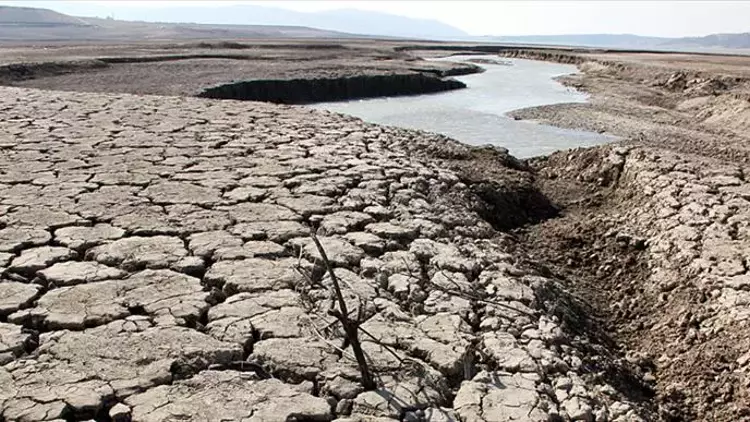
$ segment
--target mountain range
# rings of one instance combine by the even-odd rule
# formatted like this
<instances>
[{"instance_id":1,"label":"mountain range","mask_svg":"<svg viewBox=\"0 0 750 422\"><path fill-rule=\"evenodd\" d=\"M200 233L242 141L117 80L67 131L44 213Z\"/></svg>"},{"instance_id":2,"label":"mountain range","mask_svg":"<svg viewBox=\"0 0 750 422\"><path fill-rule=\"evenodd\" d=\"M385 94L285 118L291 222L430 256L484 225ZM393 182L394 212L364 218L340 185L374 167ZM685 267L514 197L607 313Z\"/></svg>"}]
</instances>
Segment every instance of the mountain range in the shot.
<instances>
[{"instance_id":1,"label":"mountain range","mask_svg":"<svg viewBox=\"0 0 750 422\"><path fill-rule=\"evenodd\" d=\"M294 38L350 38L354 35L341 32L323 30L301 26L279 25L234 25L175 23L158 23L72 16L46 9L21 7L0 6L0 43L59 42L70 42L109 41L113 42L153 40L220 39Z\"/></svg>"},{"instance_id":2,"label":"mountain range","mask_svg":"<svg viewBox=\"0 0 750 422\"><path fill-rule=\"evenodd\" d=\"M652 37L629 34L586 34L552 35L514 36L490 37L482 37L487 41L504 43L545 45L556 46L573 46L620 49L671 50L703 50L750 49L750 33L739 33L735 34L714 34L702 37L688 37L676 38Z\"/></svg>"},{"instance_id":3,"label":"mountain range","mask_svg":"<svg viewBox=\"0 0 750 422\"><path fill-rule=\"evenodd\" d=\"M434 20L413 18L384 13L349 9L314 12L298 12L276 7L249 5L235 5L214 7L200 6L175 6L160 8L118 6L116 1L106 5L60 1L59 5L67 14L43 8L0 6L0 42L77 41L132 41L152 39L287 38L332 38L377 37L534 45L569 46L622 49L733 52L750 52L750 33L732 34L715 34L702 37L669 38L651 37L628 34L591 34L476 37L448 24Z\"/></svg>"},{"instance_id":4,"label":"mountain range","mask_svg":"<svg viewBox=\"0 0 750 422\"><path fill-rule=\"evenodd\" d=\"M354 34L410 38L439 39L454 39L469 36L464 31L436 20L418 19L384 13L351 9L330 10L317 12L300 12L274 7L251 5L230 5L218 7L172 7L144 10L137 8L123 9L116 14L117 19L156 22L176 22L206 24L263 25L284 25L301 26Z\"/></svg>"}]
</instances>

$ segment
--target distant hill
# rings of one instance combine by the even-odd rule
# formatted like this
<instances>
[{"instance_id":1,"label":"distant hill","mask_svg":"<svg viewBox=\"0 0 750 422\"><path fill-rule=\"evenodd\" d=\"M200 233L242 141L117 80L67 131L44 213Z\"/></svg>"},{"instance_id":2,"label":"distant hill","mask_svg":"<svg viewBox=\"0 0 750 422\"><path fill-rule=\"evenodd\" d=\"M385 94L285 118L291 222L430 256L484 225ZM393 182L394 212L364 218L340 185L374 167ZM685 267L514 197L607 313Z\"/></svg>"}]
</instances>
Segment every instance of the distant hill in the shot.
<instances>
[{"instance_id":1,"label":"distant hill","mask_svg":"<svg viewBox=\"0 0 750 422\"><path fill-rule=\"evenodd\" d=\"M223 25L140 22L70 16L47 9L20 7L0 6L0 42L10 42L87 41L131 41L161 39L166 40L194 39L269 38L349 38L355 35L300 26L260 25Z\"/></svg>"},{"instance_id":2,"label":"distant hill","mask_svg":"<svg viewBox=\"0 0 750 422\"><path fill-rule=\"evenodd\" d=\"M311 15L312 19L306 25L318 28L354 33L398 37L446 40L465 38L469 35L462 30L436 20L418 19L382 13L349 9L342 9L315 13Z\"/></svg>"},{"instance_id":3,"label":"distant hill","mask_svg":"<svg viewBox=\"0 0 750 422\"><path fill-rule=\"evenodd\" d=\"M750 49L750 33L739 33L737 34L714 34L702 37L689 37L681 38L665 41L661 45L666 46L675 45L684 47L689 46L707 48L725 48Z\"/></svg>"},{"instance_id":4,"label":"distant hill","mask_svg":"<svg viewBox=\"0 0 750 422\"><path fill-rule=\"evenodd\" d=\"M636 48L651 47L664 42L669 38L648 37L629 34L572 34L568 35L543 35L488 37L491 41L524 44L558 45L563 46L580 46L610 48Z\"/></svg>"},{"instance_id":5,"label":"distant hill","mask_svg":"<svg viewBox=\"0 0 750 422\"><path fill-rule=\"evenodd\" d=\"M630 34L586 34L523 36L482 37L493 42L523 44L534 44L554 46L572 46L625 49L670 50L697 50L702 51L736 49L750 49L750 32L740 34L716 34L700 37L667 38L661 37L649 37Z\"/></svg>"},{"instance_id":6,"label":"distant hill","mask_svg":"<svg viewBox=\"0 0 750 422\"><path fill-rule=\"evenodd\" d=\"M447 24L434 20L412 18L384 13L347 9L307 13L293 11L281 8L255 5L195 6L156 8L134 6L124 7L115 2L92 4L60 1L60 9L89 16L74 16L42 8L0 6L0 42L81 41L131 41L159 39L296 38L329 38L380 37L506 43L532 45L593 47L598 48L750 53L750 33L734 34L715 34L702 37L668 38L639 36L630 34L588 34L475 37Z\"/></svg>"},{"instance_id":7,"label":"distant hill","mask_svg":"<svg viewBox=\"0 0 750 422\"><path fill-rule=\"evenodd\" d=\"M301 26L340 32L390 37L436 39L454 39L468 36L464 31L444 23L434 20L413 18L378 12L349 9L334 10L317 12L299 12L277 7L249 5L189 6L176 6L161 8L130 6L126 8L118 6L116 1L111 3L94 7L87 5L87 11L90 16L106 17L112 15L119 19L133 21L211 24Z\"/></svg>"},{"instance_id":8,"label":"distant hill","mask_svg":"<svg viewBox=\"0 0 750 422\"><path fill-rule=\"evenodd\" d=\"M82 19L56 12L51 10L27 7L0 6L0 26L88 26L89 24Z\"/></svg>"}]
</instances>

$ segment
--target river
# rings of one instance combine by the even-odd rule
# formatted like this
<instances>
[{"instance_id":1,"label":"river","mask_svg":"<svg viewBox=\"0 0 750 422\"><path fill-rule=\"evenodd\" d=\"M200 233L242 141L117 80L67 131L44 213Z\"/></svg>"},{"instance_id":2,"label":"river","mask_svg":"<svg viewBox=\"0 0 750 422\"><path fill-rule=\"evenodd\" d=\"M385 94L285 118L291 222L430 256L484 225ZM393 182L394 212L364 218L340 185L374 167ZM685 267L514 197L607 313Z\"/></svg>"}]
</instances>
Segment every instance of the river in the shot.
<instances>
[{"instance_id":1,"label":"river","mask_svg":"<svg viewBox=\"0 0 750 422\"><path fill-rule=\"evenodd\" d=\"M522 158L548 154L557 150L602 144L616 140L615 136L559 128L528 121L517 121L504 115L509 111L535 106L561 103L584 102L588 99L585 94L564 86L552 78L577 72L576 66L520 59L501 59L496 56L453 56L436 60L461 61L471 59L501 60L504 64L479 64L487 70L482 73L455 77L466 84L468 88L434 94L400 97L393 97L313 104L312 107L355 116L369 122L441 133L463 142L474 145L491 144L505 147L515 156Z\"/></svg>"}]
</instances>

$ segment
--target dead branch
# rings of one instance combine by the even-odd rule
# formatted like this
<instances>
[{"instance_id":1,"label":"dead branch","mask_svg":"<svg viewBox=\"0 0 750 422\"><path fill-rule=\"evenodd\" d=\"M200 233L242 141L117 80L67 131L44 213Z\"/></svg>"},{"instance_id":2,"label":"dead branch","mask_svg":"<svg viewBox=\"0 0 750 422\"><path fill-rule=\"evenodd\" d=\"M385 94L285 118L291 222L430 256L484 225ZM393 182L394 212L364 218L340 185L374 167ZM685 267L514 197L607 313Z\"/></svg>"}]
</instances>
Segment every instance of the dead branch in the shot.
<instances>
[{"instance_id":1,"label":"dead branch","mask_svg":"<svg viewBox=\"0 0 750 422\"><path fill-rule=\"evenodd\" d=\"M450 289L428 280L429 285L449 295L451 295L469 300L473 300L479 302L504 308L529 317L533 319L537 317L530 313L501 302L488 299L482 297L478 294L471 292L467 292L459 287L456 289ZM443 271L443 275L445 275L452 284L459 286L459 284L453 280L450 276Z\"/></svg>"},{"instance_id":2,"label":"dead branch","mask_svg":"<svg viewBox=\"0 0 750 422\"><path fill-rule=\"evenodd\" d=\"M338 305L338 309L329 310L329 314L335 317L341 322L346 338L351 346L361 374L363 387L367 390L372 390L376 388L376 384L370 371L366 357L363 351L358 337L358 333L360 321L354 321L350 319L345 300L337 277L321 243L314 232L310 234L326 269L330 275Z\"/></svg>"}]
</instances>

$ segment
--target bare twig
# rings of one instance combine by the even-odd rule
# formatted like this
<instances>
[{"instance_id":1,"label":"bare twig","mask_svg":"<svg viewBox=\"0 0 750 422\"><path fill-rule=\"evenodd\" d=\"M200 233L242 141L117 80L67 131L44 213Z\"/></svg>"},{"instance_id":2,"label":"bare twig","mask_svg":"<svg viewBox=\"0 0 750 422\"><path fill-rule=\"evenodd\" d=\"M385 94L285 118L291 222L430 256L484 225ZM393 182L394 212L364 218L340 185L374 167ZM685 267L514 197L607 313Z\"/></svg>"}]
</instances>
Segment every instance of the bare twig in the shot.
<instances>
[{"instance_id":1,"label":"bare twig","mask_svg":"<svg viewBox=\"0 0 750 422\"><path fill-rule=\"evenodd\" d=\"M343 356L353 361L356 361L356 358L348 353L344 350L334 344L322 334L316 325L310 319L310 325L319 339L338 351Z\"/></svg>"},{"instance_id":2,"label":"bare twig","mask_svg":"<svg viewBox=\"0 0 750 422\"><path fill-rule=\"evenodd\" d=\"M363 351L358 337L359 321L352 321L349 317L346 302L342 293L338 279L328 258L323 247L315 233L311 233L311 237L326 268L330 275L336 297L338 301L339 310L330 310L329 313L339 319L343 327L347 339L351 346L361 374L363 387L367 390L372 390L376 388L376 384L369 368L366 357Z\"/></svg>"},{"instance_id":3,"label":"bare twig","mask_svg":"<svg viewBox=\"0 0 750 422\"><path fill-rule=\"evenodd\" d=\"M387 345L366 330L360 326L358 329L363 333L372 339L374 342L382 347L391 354L401 363L403 363L405 359L400 356L392 349Z\"/></svg>"},{"instance_id":4,"label":"bare twig","mask_svg":"<svg viewBox=\"0 0 750 422\"><path fill-rule=\"evenodd\" d=\"M507 304L500 302L483 298L476 294L465 291L458 286L456 290L452 289L446 288L429 280L429 285L447 294L463 298L468 300L472 300L504 308L529 317L532 318L537 318L533 314L516 308ZM453 285L460 286L450 276L443 271L442 273Z\"/></svg>"}]
</instances>

